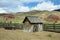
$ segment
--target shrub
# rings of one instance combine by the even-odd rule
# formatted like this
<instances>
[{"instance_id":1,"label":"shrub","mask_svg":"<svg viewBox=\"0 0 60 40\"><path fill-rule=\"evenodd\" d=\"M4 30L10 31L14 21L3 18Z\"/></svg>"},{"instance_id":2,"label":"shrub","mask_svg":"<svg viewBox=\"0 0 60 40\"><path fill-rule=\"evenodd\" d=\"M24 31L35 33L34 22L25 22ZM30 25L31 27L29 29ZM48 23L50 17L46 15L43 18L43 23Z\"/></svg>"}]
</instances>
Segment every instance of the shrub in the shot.
<instances>
[{"instance_id":1,"label":"shrub","mask_svg":"<svg viewBox=\"0 0 60 40\"><path fill-rule=\"evenodd\" d=\"M50 34L46 36L51 37L53 36Z\"/></svg>"},{"instance_id":2,"label":"shrub","mask_svg":"<svg viewBox=\"0 0 60 40\"><path fill-rule=\"evenodd\" d=\"M0 22L0 28L9 27L13 27L13 26L17 29L23 29L23 25L19 23L12 23L12 21L8 22Z\"/></svg>"},{"instance_id":3,"label":"shrub","mask_svg":"<svg viewBox=\"0 0 60 40\"><path fill-rule=\"evenodd\" d=\"M60 17L56 15L52 14L50 15L46 18L48 22L49 21L52 22L56 22L60 20Z\"/></svg>"},{"instance_id":4,"label":"shrub","mask_svg":"<svg viewBox=\"0 0 60 40\"><path fill-rule=\"evenodd\" d=\"M14 25L16 29L23 29L23 25L18 23L14 23L13 25Z\"/></svg>"}]
</instances>

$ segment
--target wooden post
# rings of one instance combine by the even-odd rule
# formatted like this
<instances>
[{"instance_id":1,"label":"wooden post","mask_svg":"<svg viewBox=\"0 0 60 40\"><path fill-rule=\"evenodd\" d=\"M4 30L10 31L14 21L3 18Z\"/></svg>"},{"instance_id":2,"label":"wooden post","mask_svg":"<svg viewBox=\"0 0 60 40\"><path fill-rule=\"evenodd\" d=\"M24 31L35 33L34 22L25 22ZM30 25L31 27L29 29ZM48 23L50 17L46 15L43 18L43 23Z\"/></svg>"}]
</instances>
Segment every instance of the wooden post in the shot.
<instances>
[{"instance_id":1,"label":"wooden post","mask_svg":"<svg viewBox=\"0 0 60 40\"><path fill-rule=\"evenodd\" d=\"M53 24L54 30L55 32L55 24Z\"/></svg>"},{"instance_id":2,"label":"wooden post","mask_svg":"<svg viewBox=\"0 0 60 40\"><path fill-rule=\"evenodd\" d=\"M56 31L55 24L57 21L55 21L53 25L54 29L54 31Z\"/></svg>"},{"instance_id":3,"label":"wooden post","mask_svg":"<svg viewBox=\"0 0 60 40\"><path fill-rule=\"evenodd\" d=\"M43 30L45 30L45 24L43 24Z\"/></svg>"}]
</instances>

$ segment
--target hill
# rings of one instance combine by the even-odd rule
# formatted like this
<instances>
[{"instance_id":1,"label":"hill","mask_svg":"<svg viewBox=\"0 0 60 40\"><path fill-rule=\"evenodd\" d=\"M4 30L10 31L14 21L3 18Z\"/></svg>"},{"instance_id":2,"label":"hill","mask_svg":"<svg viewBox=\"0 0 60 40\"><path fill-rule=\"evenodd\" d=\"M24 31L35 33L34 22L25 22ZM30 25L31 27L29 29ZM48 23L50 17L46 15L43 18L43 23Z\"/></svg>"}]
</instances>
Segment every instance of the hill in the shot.
<instances>
[{"instance_id":1,"label":"hill","mask_svg":"<svg viewBox=\"0 0 60 40\"><path fill-rule=\"evenodd\" d=\"M45 18L52 14L56 15L60 17L60 12L57 11L39 11L39 10L33 10L28 12L17 12L17 13L13 13L14 16L15 16L15 19L10 19L6 21L12 21L14 23L15 22L15 23L22 23L23 20L24 20L25 16L39 16L43 20L43 22L45 22L48 23ZM60 20L59 23L60 23ZM1 14L0 15L1 15ZM1 17L0 17L1 18ZM1 19L0 20L1 20Z\"/></svg>"},{"instance_id":2,"label":"hill","mask_svg":"<svg viewBox=\"0 0 60 40\"><path fill-rule=\"evenodd\" d=\"M60 12L60 9L56 9L53 11L57 11Z\"/></svg>"},{"instance_id":3,"label":"hill","mask_svg":"<svg viewBox=\"0 0 60 40\"><path fill-rule=\"evenodd\" d=\"M21 12L23 13L19 12L14 15L18 18L16 19L19 19L20 22L22 22L22 20L23 20L25 16L38 16L45 22L46 21L45 18L48 17L48 16L53 14L59 16L60 18L60 12L56 11L42 11L35 10L28 12L23 12L25 13ZM20 20L21 20L21 21L20 21Z\"/></svg>"}]
</instances>

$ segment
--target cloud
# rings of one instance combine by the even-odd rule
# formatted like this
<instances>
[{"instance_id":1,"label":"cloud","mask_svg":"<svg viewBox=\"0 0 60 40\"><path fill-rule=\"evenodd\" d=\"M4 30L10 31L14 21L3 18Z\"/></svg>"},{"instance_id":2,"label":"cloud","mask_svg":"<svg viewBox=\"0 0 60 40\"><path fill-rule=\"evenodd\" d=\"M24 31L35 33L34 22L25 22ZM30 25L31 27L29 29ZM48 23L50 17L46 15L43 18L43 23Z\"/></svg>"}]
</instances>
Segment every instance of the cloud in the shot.
<instances>
[{"instance_id":1,"label":"cloud","mask_svg":"<svg viewBox=\"0 0 60 40\"><path fill-rule=\"evenodd\" d=\"M26 3L33 2L40 2L44 0L19 0L22 2L28 2Z\"/></svg>"},{"instance_id":2,"label":"cloud","mask_svg":"<svg viewBox=\"0 0 60 40\"><path fill-rule=\"evenodd\" d=\"M59 9L60 7L60 5L54 5L54 3L49 0L0 0L0 11L3 12L25 12L33 10L49 10L50 11L55 9ZM25 4L23 3L31 3L32 2L39 2L39 3L35 5L37 6L32 7L30 4L31 8L29 8L29 5L25 6L24 7Z\"/></svg>"},{"instance_id":3,"label":"cloud","mask_svg":"<svg viewBox=\"0 0 60 40\"><path fill-rule=\"evenodd\" d=\"M18 6L20 12L26 12L30 11L30 8L28 7L22 6Z\"/></svg>"},{"instance_id":4,"label":"cloud","mask_svg":"<svg viewBox=\"0 0 60 40\"><path fill-rule=\"evenodd\" d=\"M8 13L2 8L0 8L0 13Z\"/></svg>"},{"instance_id":5,"label":"cloud","mask_svg":"<svg viewBox=\"0 0 60 40\"><path fill-rule=\"evenodd\" d=\"M6 10L8 12L26 12L30 11L30 8L27 6L22 6L18 5L17 7L11 8L4 8L4 10Z\"/></svg>"},{"instance_id":6,"label":"cloud","mask_svg":"<svg viewBox=\"0 0 60 40\"><path fill-rule=\"evenodd\" d=\"M44 0L41 4L37 4L37 6L33 7L32 10L47 10L51 11L55 9L58 9L60 6L60 5L55 5L50 1L46 2Z\"/></svg>"}]
</instances>

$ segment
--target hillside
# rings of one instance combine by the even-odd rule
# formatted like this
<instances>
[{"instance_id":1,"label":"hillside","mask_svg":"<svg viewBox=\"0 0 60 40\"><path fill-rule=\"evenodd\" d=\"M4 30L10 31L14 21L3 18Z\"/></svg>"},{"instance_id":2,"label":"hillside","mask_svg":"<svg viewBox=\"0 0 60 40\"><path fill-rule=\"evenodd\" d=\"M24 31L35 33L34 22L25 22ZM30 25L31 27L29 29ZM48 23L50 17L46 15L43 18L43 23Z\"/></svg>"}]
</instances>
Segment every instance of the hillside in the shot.
<instances>
[{"instance_id":1,"label":"hillside","mask_svg":"<svg viewBox=\"0 0 60 40\"><path fill-rule=\"evenodd\" d=\"M33 11L22 13L24 12L20 13L19 12L14 15L17 17L17 20L18 18L21 23L22 22L25 16L38 16L45 22L46 21L45 18L49 15L53 14L59 16L60 18L60 12L56 11L39 11L33 10ZM20 21L20 20L21 20L22 21Z\"/></svg>"},{"instance_id":2,"label":"hillside","mask_svg":"<svg viewBox=\"0 0 60 40\"><path fill-rule=\"evenodd\" d=\"M57 11L60 12L60 9L56 9L53 11Z\"/></svg>"},{"instance_id":3,"label":"hillside","mask_svg":"<svg viewBox=\"0 0 60 40\"><path fill-rule=\"evenodd\" d=\"M33 10L29 12L17 12L17 13L13 13L14 16L15 16L15 19L10 19L6 21L11 21L16 23L22 23L22 21L24 20L25 16L39 16L43 20L43 22L46 22L47 23L46 19L45 19L49 15L53 14L59 16L60 17L60 12L57 11L38 11L38 10ZM60 23L60 20L59 23ZM1 17L0 17L1 18ZM1 19L0 19L1 20Z\"/></svg>"}]
</instances>

